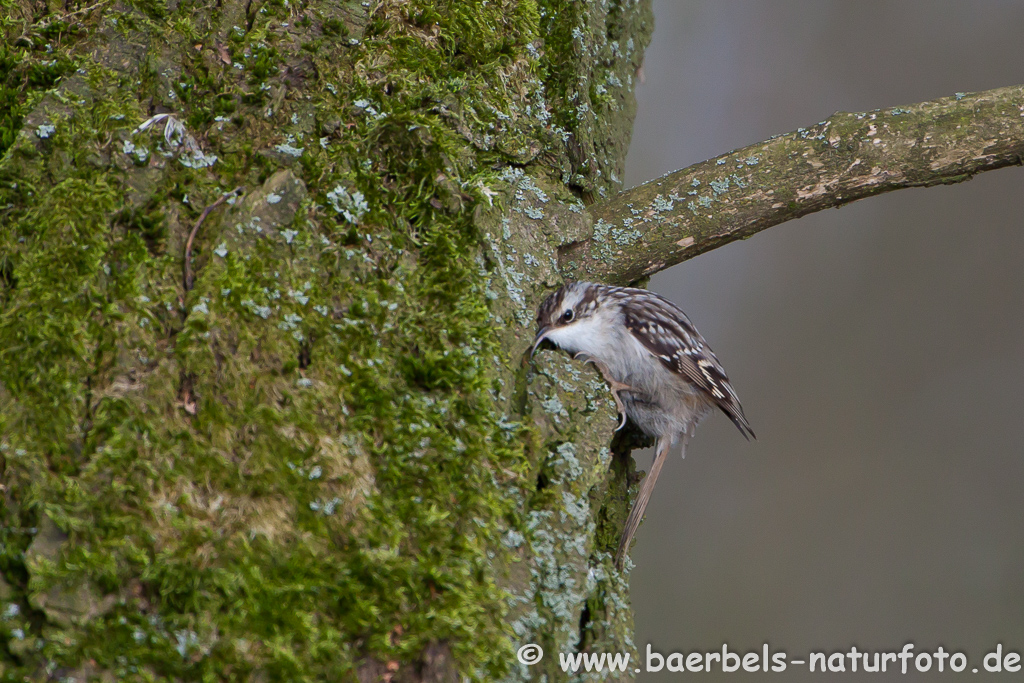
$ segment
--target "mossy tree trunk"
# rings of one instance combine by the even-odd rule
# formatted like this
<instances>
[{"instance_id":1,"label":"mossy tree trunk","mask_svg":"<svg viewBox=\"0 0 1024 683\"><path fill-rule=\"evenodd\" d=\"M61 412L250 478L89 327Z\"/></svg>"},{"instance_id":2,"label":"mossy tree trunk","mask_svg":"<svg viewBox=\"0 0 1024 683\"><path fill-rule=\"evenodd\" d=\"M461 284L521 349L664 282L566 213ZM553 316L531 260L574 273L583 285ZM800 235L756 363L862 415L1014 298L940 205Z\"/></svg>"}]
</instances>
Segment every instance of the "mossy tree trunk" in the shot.
<instances>
[{"instance_id":1,"label":"mossy tree trunk","mask_svg":"<svg viewBox=\"0 0 1024 683\"><path fill-rule=\"evenodd\" d=\"M624 442L613 454L614 405L596 372L552 352L524 364L536 304L560 280L557 249L593 234L587 204L618 189L634 108L632 89L652 24L648 4L638 0L343 1L282 0L49 2L0 0L0 547L0 677L9 680L427 680L560 678L557 651L633 651L626 581L611 565L632 468ZM549 655L532 669L516 663L516 647L539 642Z\"/></svg>"}]
</instances>

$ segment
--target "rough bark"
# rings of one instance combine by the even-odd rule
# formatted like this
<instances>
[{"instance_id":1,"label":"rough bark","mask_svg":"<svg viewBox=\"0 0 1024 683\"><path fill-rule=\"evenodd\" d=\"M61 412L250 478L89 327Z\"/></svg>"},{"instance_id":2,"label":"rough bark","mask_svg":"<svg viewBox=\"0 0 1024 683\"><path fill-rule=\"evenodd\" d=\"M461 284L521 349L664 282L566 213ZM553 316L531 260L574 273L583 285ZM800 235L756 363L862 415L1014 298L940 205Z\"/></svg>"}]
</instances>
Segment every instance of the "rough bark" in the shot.
<instances>
[{"instance_id":1,"label":"rough bark","mask_svg":"<svg viewBox=\"0 0 1024 683\"><path fill-rule=\"evenodd\" d=\"M0 475L0 676L11 679L424 681L560 679L557 652L632 650L626 579L610 563L632 472L625 441L612 445L615 409L596 373L552 352L523 363L536 304L560 280L556 249L590 229L584 201L618 190L634 108L632 87L651 25L648 5L634 0L442 2L162 2L52 3L0 0L4 38L0 63ZM543 644L548 656L532 669L516 663L516 648L527 641Z\"/></svg>"},{"instance_id":2,"label":"rough bark","mask_svg":"<svg viewBox=\"0 0 1024 683\"><path fill-rule=\"evenodd\" d=\"M559 266L565 277L628 284L709 250L788 220L892 190L963 182L978 173L1024 162L1024 86L1011 86L979 93L960 94L934 101L861 113L839 113L816 125L773 138L663 176L589 207L596 226L588 238L559 248Z\"/></svg>"}]
</instances>

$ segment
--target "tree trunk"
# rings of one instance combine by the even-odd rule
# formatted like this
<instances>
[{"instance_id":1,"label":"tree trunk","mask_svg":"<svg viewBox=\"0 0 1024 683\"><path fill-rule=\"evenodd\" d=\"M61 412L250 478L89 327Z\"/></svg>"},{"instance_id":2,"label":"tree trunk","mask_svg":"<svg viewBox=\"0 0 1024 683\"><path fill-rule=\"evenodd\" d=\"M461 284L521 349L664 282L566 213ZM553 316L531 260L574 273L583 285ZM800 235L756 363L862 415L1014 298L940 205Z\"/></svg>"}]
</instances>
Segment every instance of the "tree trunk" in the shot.
<instances>
[{"instance_id":1,"label":"tree trunk","mask_svg":"<svg viewBox=\"0 0 1024 683\"><path fill-rule=\"evenodd\" d=\"M624 438L612 447L615 407L596 371L548 351L526 363L536 304L560 279L556 249L592 234L587 204L618 189L634 110L633 88L652 24L647 2L300 2L2 2L0 78L0 631L0 676L10 680L362 680L409 681L562 679L557 652L633 652L626 580L611 564L632 470ZM548 655L532 668L517 662L516 650L526 642L540 644Z\"/></svg>"}]
</instances>

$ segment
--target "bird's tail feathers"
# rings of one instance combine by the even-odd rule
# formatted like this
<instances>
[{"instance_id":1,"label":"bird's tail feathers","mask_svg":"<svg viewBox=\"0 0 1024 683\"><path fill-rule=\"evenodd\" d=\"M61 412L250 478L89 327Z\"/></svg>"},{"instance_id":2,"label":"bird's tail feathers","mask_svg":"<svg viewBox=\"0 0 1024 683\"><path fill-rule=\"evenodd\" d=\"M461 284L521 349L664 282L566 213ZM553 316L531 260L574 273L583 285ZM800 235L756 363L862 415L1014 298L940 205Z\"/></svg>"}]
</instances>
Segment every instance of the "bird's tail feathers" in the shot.
<instances>
[{"instance_id":1,"label":"bird's tail feathers","mask_svg":"<svg viewBox=\"0 0 1024 683\"><path fill-rule=\"evenodd\" d=\"M636 500L627 518L615 560L616 567L621 570L632 540L641 522L661 470L672 444L672 439L659 439L656 445L656 454L651 469L643 480ZM688 440L685 435L682 441L683 454Z\"/></svg>"}]
</instances>

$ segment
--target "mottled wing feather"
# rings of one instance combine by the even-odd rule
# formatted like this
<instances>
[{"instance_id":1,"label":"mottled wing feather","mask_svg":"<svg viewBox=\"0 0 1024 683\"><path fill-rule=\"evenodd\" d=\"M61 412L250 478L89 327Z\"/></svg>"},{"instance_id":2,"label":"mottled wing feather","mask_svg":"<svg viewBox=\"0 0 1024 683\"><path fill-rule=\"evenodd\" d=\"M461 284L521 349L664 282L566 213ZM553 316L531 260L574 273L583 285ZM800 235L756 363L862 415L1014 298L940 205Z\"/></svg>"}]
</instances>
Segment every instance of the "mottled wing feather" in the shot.
<instances>
[{"instance_id":1,"label":"mottled wing feather","mask_svg":"<svg viewBox=\"0 0 1024 683\"><path fill-rule=\"evenodd\" d=\"M624 306L624 324L649 352L656 357L670 370L680 374L707 396L727 415L747 438L753 438L754 434L744 414L739 400L717 358L683 311L666 299L649 291L619 288L617 293L624 297L643 295L645 306Z\"/></svg>"}]
</instances>

